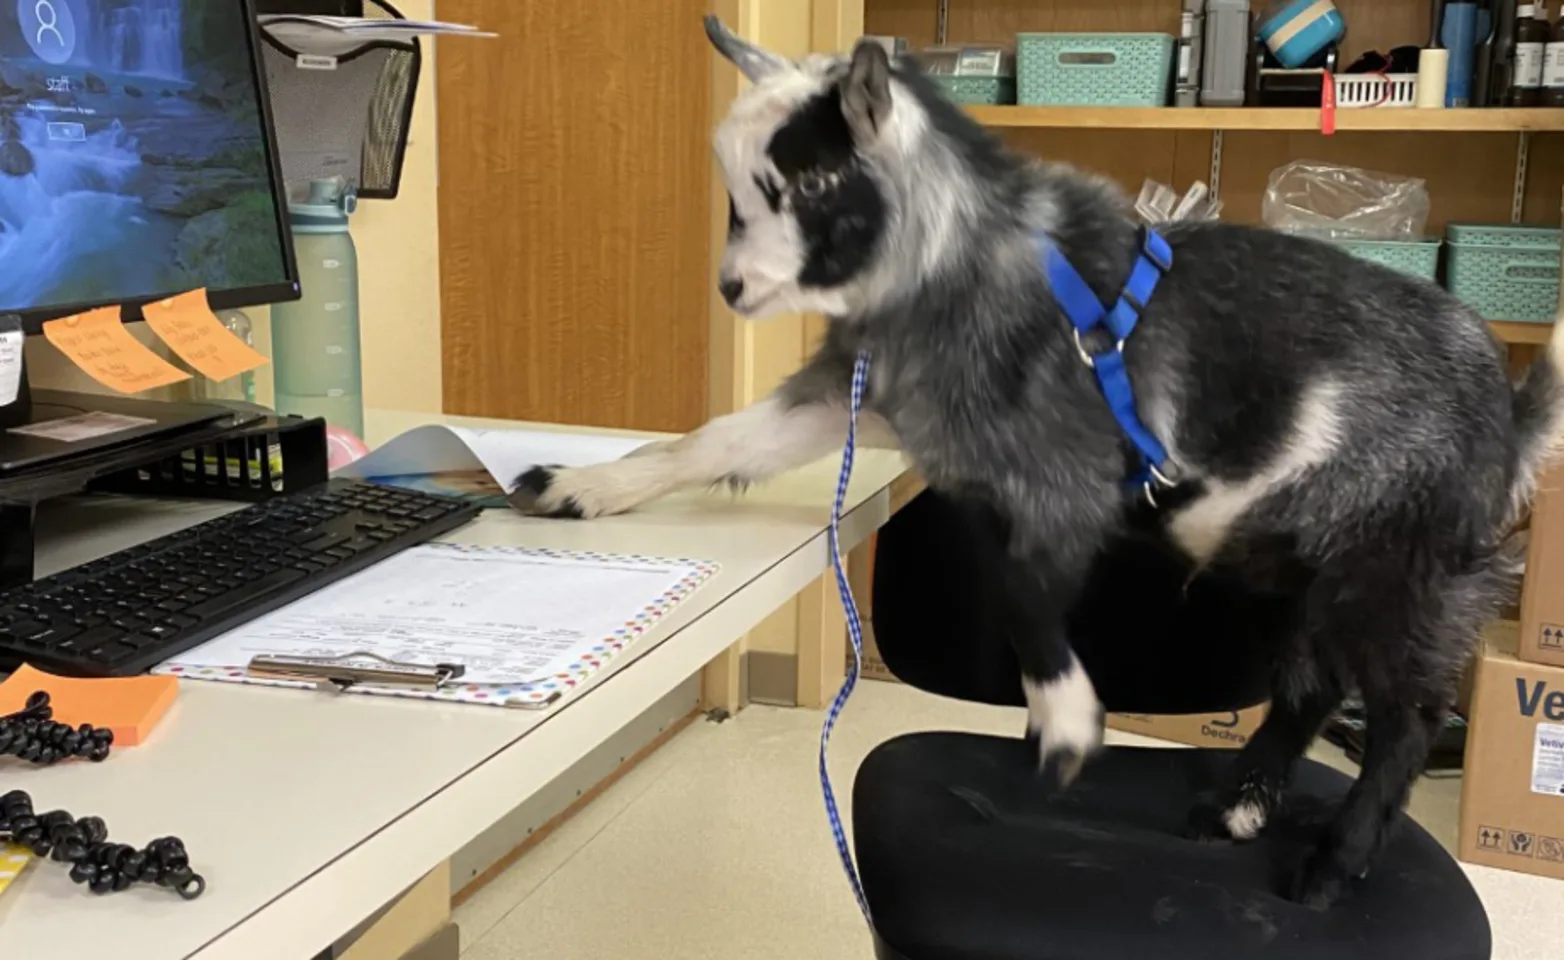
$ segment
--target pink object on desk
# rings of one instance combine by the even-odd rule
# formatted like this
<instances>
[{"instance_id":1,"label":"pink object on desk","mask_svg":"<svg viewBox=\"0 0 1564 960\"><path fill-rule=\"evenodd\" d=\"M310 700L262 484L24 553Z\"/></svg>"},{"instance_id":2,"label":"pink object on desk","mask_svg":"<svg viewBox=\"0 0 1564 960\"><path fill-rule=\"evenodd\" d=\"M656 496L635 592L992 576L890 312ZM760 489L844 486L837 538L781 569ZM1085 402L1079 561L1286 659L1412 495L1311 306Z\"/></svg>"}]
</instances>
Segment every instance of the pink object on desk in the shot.
<instances>
[{"instance_id":1,"label":"pink object on desk","mask_svg":"<svg viewBox=\"0 0 1564 960\"><path fill-rule=\"evenodd\" d=\"M334 471L346 466L368 454L370 450L362 440L347 430L328 426L326 433L328 456L328 469Z\"/></svg>"}]
</instances>

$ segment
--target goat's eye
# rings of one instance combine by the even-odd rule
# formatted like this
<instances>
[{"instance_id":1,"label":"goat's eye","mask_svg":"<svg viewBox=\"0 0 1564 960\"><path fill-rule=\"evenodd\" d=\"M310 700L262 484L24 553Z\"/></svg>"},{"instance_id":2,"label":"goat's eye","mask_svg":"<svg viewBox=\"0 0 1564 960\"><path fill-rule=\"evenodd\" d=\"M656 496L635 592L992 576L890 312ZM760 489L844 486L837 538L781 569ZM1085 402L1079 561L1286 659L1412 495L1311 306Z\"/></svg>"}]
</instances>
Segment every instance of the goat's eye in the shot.
<instances>
[{"instance_id":1,"label":"goat's eye","mask_svg":"<svg viewBox=\"0 0 1564 960\"><path fill-rule=\"evenodd\" d=\"M801 196L810 199L816 199L823 195L827 188L827 181L822 175L812 172L806 172L800 175L796 183L796 189Z\"/></svg>"},{"instance_id":2,"label":"goat's eye","mask_svg":"<svg viewBox=\"0 0 1564 960\"><path fill-rule=\"evenodd\" d=\"M744 222L737 213L735 204L730 193L728 198L729 202L728 229L729 234L732 235L742 232L744 226Z\"/></svg>"}]
</instances>

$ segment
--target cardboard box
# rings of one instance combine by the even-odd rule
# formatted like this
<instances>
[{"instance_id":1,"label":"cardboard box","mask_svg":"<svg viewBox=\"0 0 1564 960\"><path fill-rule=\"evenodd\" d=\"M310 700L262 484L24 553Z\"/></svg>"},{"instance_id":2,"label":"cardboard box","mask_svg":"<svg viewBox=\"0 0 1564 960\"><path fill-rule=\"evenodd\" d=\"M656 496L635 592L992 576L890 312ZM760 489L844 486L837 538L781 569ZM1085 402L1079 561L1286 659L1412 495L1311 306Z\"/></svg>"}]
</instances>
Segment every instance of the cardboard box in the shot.
<instances>
[{"instance_id":1,"label":"cardboard box","mask_svg":"<svg viewBox=\"0 0 1564 960\"><path fill-rule=\"evenodd\" d=\"M1107 725L1113 729L1200 747L1212 747L1236 749L1244 745L1263 719L1267 710L1266 704L1244 710L1215 714L1175 715L1108 714Z\"/></svg>"},{"instance_id":2,"label":"cardboard box","mask_svg":"<svg viewBox=\"0 0 1564 960\"><path fill-rule=\"evenodd\" d=\"M1557 467L1543 477L1533 502L1521 610L1519 657L1530 662L1564 667L1564 467Z\"/></svg>"},{"instance_id":3,"label":"cardboard box","mask_svg":"<svg viewBox=\"0 0 1564 960\"><path fill-rule=\"evenodd\" d=\"M864 546L853 552L848 559L848 580L858 605L863 627L863 658L861 676L866 679L890 682L900 682L881 659L875 638L873 626L872 594L874 553L877 546L877 536L871 536ZM852 652L850 645L846 653L846 667L850 670L852 661Z\"/></svg>"},{"instance_id":4,"label":"cardboard box","mask_svg":"<svg viewBox=\"0 0 1564 960\"><path fill-rule=\"evenodd\" d=\"M1472 715L1468 735L1461 802L1459 856L1464 861L1564 880L1564 668L1525 662L1503 647L1503 633L1488 632L1491 642L1481 655L1477 671Z\"/></svg>"}]
</instances>

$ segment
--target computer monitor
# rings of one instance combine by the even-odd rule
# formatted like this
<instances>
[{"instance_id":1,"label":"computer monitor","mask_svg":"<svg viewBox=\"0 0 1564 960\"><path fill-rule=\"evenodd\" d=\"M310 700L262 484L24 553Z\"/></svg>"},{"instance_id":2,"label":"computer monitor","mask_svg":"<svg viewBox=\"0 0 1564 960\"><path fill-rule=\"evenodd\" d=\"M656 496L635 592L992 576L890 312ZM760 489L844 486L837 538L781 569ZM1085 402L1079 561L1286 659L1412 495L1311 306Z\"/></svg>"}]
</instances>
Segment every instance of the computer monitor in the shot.
<instances>
[{"instance_id":1,"label":"computer monitor","mask_svg":"<svg viewBox=\"0 0 1564 960\"><path fill-rule=\"evenodd\" d=\"M298 286L252 6L241 0L28 0L0 5L0 313L20 314L32 333L46 319L109 304L139 304L203 286L217 309L297 298Z\"/></svg>"},{"instance_id":2,"label":"computer monitor","mask_svg":"<svg viewBox=\"0 0 1564 960\"><path fill-rule=\"evenodd\" d=\"M140 305L204 286L214 309L224 309L295 299L300 293L252 0L26 0L0 3L0 314L19 314L27 334L38 334L47 320L106 305L125 305L124 320L139 319ZM85 447L132 441L148 433L216 419L222 410L145 403L144 428L71 444L17 433L15 428L83 410L84 398L46 405L40 393L30 413L25 396L0 415L0 473L49 454L74 455Z\"/></svg>"}]
</instances>

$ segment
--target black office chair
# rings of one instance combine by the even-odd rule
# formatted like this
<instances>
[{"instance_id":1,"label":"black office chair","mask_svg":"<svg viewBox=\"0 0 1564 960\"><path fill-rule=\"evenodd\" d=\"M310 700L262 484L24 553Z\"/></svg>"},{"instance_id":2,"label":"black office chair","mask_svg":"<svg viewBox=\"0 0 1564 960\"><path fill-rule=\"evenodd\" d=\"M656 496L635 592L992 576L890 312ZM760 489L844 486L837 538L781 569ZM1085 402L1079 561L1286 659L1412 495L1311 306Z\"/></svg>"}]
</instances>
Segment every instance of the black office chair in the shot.
<instances>
[{"instance_id":1,"label":"black office chair","mask_svg":"<svg viewBox=\"0 0 1564 960\"><path fill-rule=\"evenodd\" d=\"M1312 760L1301 763L1282 811L1262 839L1248 844L1209 844L1183 838L1190 807L1233 755L1224 750L1109 747L1093 759L1070 790L1050 796L1018 731L1015 739L953 733L913 733L879 745L858 769L852 797L856 855L875 924L879 960L1250 960L1378 960L1384 955L1422 960L1488 960L1491 952L1487 916L1461 869L1427 832L1404 815L1373 871L1330 911L1313 911L1276 896L1276 870L1301 858L1351 781ZM1188 584L1188 565L1150 543L1126 541L1101 564L1072 624L1072 640L1109 711L1161 714L1222 713L1265 701L1271 652L1258 640L1293 610L1206 576ZM933 694L1002 705L1022 706L1018 667L1007 645L987 628L974 572L976 544L959 507L929 491L910 504L879 534L873 592L874 630L882 658L901 680Z\"/></svg>"}]
</instances>

